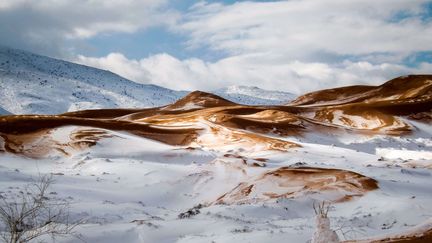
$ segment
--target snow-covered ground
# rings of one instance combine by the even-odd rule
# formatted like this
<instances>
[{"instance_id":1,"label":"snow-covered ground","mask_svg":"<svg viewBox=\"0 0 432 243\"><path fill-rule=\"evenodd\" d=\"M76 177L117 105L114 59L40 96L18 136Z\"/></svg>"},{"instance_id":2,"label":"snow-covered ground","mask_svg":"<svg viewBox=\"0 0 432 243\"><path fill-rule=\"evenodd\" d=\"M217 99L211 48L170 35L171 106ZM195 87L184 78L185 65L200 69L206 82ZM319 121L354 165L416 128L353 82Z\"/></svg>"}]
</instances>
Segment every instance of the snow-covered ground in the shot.
<instances>
[{"instance_id":1,"label":"snow-covered ground","mask_svg":"<svg viewBox=\"0 0 432 243\"><path fill-rule=\"evenodd\" d=\"M94 147L81 151L76 151L67 157L54 153L46 158L36 160L4 153L0 155L0 191L7 191L9 187L21 186L37 177L39 173L53 173L56 179L52 189L59 197L68 198L71 202L73 218L85 219L86 223L76 229L86 242L291 242L306 242L311 239L315 228L315 217L312 205L315 199L326 199L318 195L307 195L295 198L243 204L213 204L219 197L236 186L238 182L261 171L288 166L305 166L343 169L359 173L377 180L379 188L348 201L332 204L329 214L332 227L338 234L340 239L357 239L402 232L431 218L432 184L430 169L419 166L400 166L406 163L413 165L417 162L431 166L432 161L430 157L432 132L430 127L418 124L419 132L407 137L371 137L363 136L353 137L346 134L335 136L320 136L313 134L304 138L285 137L286 141L295 141L303 147L287 151L246 151L240 147L230 146L231 154L241 154L248 159L256 158L267 159L266 167L247 168L247 175L235 167L240 158L224 156L227 151L214 148L191 149L170 146L124 133L110 132L114 137L100 140ZM53 137L66 143L68 134L77 127L62 127L51 133ZM197 215L184 218L178 216L199 204L205 205ZM410 151L405 154L399 147L409 143ZM77 242L76 237L58 239L62 242ZM378 143L381 148L375 150ZM394 150L398 153L388 153Z\"/></svg>"},{"instance_id":2,"label":"snow-covered ground","mask_svg":"<svg viewBox=\"0 0 432 243\"><path fill-rule=\"evenodd\" d=\"M51 121L64 122L68 119L83 124L100 124L113 130L91 127L80 127L69 125L27 134L34 127L27 125L49 116L35 116L34 119L1 117L0 156L0 194L18 190L42 174L52 174L55 179L50 195L70 201L71 218L85 222L75 229L85 242L193 242L309 242L314 234L316 218L313 207L316 201L332 201L328 215L331 226L342 240L367 239L402 234L430 226L432 198L432 129L429 121L417 122L406 117L392 116L398 122L382 122L383 114L361 116L336 110L317 117L315 112L292 114L284 110L290 107L261 107L217 106L228 103L210 94L195 92L182 102L156 110L138 112L118 117L94 119L54 116ZM172 103L186 93L151 85L138 84L109 72L6 48L0 48L0 115L8 113L60 113L72 110L100 108L161 106ZM255 104L270 104L285 103L293 98L290 94L247 87L228 87L215 93L239 103ZM196 128L190 135L194 138L186 146L172 146L166 144L177 144L176 131ZM384 134L394 128L405 128L405 122L411 133L394 132L392 136ZM58 242L77 242L76 237L64 236ZM276 126L286 129L287 133L276 133ZM271 125L273 130L252 129ZM144 137L173 142L164 144ZM123 132L127 124L131 133Z\"/></svg>"}]
</instances>

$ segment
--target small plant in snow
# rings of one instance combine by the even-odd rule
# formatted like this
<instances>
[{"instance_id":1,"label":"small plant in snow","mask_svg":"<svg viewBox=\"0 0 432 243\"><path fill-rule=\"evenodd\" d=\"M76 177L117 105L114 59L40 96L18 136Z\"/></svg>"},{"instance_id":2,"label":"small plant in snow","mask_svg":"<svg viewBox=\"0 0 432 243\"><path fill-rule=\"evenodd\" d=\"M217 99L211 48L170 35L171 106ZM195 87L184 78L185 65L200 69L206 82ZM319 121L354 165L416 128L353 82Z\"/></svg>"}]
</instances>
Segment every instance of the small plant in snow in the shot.
<instances>
[{"instance_id":1,"label":"small plant in snow","mask_svg":"<svg viewBox=\"0 0 432 243\"><path fill-rule=\"evenodd\" d=\"M53 239L57 236L74 235L73 229L80 224L80 221L72 222L69 219L69 205L68 201L47 197L51 194L48 190L53 182L52 176L42 176L38 181L29 185L14 192L0 194L0 241L11 243L19 243L28 242L44 235L50 235Z\"/></svg>"},{"instance_id":2,"label":"small plant in snow","mask_svg":"<svg viewBox=\"0 0 432 243\"><path fill-rule=\"evenodd\" d=\"M201 213L200 210L203 206L202 204L199 204L197 205L185 212L179 214L178 217L180 219L189 218L196 215Z\"/></svg>"}]
</instances>

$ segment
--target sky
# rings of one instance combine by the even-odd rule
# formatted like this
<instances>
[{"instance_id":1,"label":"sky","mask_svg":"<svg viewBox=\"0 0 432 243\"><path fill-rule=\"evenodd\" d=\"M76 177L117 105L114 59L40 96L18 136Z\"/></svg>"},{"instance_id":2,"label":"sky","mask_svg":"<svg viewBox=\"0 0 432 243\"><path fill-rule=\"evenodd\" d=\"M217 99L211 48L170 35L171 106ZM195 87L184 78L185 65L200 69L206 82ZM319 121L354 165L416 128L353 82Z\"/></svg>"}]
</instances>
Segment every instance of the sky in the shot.
<instances>
[{"instance_id":1,"label":"sky","mask_svg":"<svg viewBox=\"0 0 432 243\"><path fill-rule=\"evenodd\" d=\"M432 73L432 0L313 0L255 1L128 0L0 0L0 44L111 71L136 82L154 84L177 90L212 90L233 85L255 86L266 89L286 91L298 94L319 89L358 84L376 85L395 77L409 74Z\"/></svg>"}]
</instances>

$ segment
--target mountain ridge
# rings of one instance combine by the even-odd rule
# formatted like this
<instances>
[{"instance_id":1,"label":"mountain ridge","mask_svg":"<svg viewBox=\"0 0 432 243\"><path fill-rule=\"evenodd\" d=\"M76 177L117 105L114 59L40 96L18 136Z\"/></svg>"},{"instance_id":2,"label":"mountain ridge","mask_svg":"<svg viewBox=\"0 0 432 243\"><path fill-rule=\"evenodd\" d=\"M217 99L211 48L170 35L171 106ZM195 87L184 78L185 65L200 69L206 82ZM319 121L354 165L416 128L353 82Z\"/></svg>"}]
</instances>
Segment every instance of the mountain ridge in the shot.
<instances>
[{"instance_id":1,"label":"mountain ridge","mask_svg":"<svg viewBox=\"0 0 432 243\"><path fill-rule=\"evenodd\" d=\"M4 98L0 100L0 107L14 114L55 114L86 109L119 108L142 108L164 106L172 103L186 95L188 91L177 91L151 84L141 84L122 77L110 71L95 68L62 60L39 55L26 51L0 46L0 96ZM272 103L280 103L286 100L276 101L274 96L280 97L285 94L277 91L267 91L244 86L236 92L222 89L215 93L234 102L252 105L264 105ZM260 93L264 93L268 96L255 97Z\"/></svg>"},{"instance_id":2,"label":"mountain ridge","mask_svg":"<svg viewBox=\"0 0 432 243\"><path fill-rule=\"evenodd\" d=\"M252 86L236 86L234 85L212 91L211 93L218 95L226 99L240 103L250 105L281 105L293 100L297 96L291 93L280 91L273 91L267 90Z\"/></svg>"},{"instance_id":3,"label":"mountain ridge","mask_svg":"<svg viewBox=\"0 0 432 243\"><path fill-rule=\"evenodd\" d=\"M65 61L37 55L29 52L2 47L0 51L0 94L3 98L0 102L1 106L13 113L18 114L32 113L53 114L74 110L115 107L123 107L128 108L166 105L174 101L186 93L184 92L171 90L153 85L139 84L121 77L109 71L97 69Z\"/></svg>"}]
</instances>

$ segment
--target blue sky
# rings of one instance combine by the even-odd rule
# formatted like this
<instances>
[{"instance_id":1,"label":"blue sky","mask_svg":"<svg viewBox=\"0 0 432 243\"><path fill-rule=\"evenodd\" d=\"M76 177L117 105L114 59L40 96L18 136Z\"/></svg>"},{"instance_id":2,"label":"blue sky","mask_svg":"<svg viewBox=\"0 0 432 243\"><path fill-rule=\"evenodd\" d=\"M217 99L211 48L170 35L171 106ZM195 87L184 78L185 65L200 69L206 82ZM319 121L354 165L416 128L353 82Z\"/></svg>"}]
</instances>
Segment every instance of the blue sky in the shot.
<instances>
[{"instance_id":1,"label":"blue sky","mask_svg":"<svg viewBox=\"0 0 432 243\"><path fill-rule=\"evenodd\" d=\"M391 78L412 73L432 73L432 0L299 0L277 1L227 1L155 0L94 1L80 0L47 0L41 1L19 0L3 0L0 4L0 44L113 71L136 82L151 83L174 89L193 89L210 90L231 85L249 85L300 93L322 88L356 84L379 84Z\"/></svg>"},{"instance_id":2,"label":"blue sky","mask_svg":"<svg viewBox=\"0 0 432 243\"><path fill-rule=\"evenodd\" d=\"M173 33L167 29L167 26L158 26L147 29L141 30L134 33L109 33L96 36L88 40L88 43L92 46L89 51L91 55L98 56L104 56L112 52L119 52L124 54L129 58L133 58L137 59L162 52L166 52L179 57L185 58L191 55L200 55L204 53L201 52L186 50L184 43L187 41L185 37L181 35ZM179 11L186 11L197 1L187 0L174 0L166 8L173 8Z\"/></svg>"},{"instance_id":3,"label":"blue sky","mask_svg":"<svg viewBox=\"0 0 432 243\"><path fill-rule=\"evenodd\" d=\"M89 55L96 56L105 56L113 52L119 52L130 58L138 59L159 53L164 52L182 59L190 57L198 57L207 61L214 61L222 57L225 54L218 52L214 52L201 48L186 48L187 36L171 31L165 26L157 26L147 29L138 31L134 33L117 33L105 34L97 36L88 40L88 44L92 47L87 50ZM176 0L169 3L165 8L172 8L182 12L187 12L189 8L199 1L194 0ZM221 3L227 5L246 1L223 0L225 1L205 1L208 3ZM263 0L264 1L250 1L253 2L272 2Z\"/></svg>"},{"instance_id":4,"label":"blue sky","mask_svg":"<svg viewBox=\"0 0 432 243\"><path fill-rule=\"evenodd\" d=\"M101 57L113 52L123 53L128 58L138 59L164 52L179 58L184 59L190 57L196 57L208 61L215 61L227 55L226 54L209 50L204 48L188 48L186 44L188 37L179 33L174 33L165 26L157 26L147 29L138 31L134 33L118 33L102 34L89 39L87 43L92 47L87 49L85 54L93 56L97 56ZM418 65L419 63L432 60L432 55L430 51L412 53L401 62L412 67ZM182 12L187 12L190 7L197 3L197 1L189 0L174 0L166 7L175 9ZM424 12L420 14L420 18L424 21L429 21L432 17L432 2L423 4ZM396 22L400 22L408 18L414 17L412 13L401 11L394 14L390 21ZM224 1L206 1L209 3L220 3L228 5L243 1L226 0ZM251 2L272 2L274 1L253 1Z\"/></svg>"}]
</instances>

